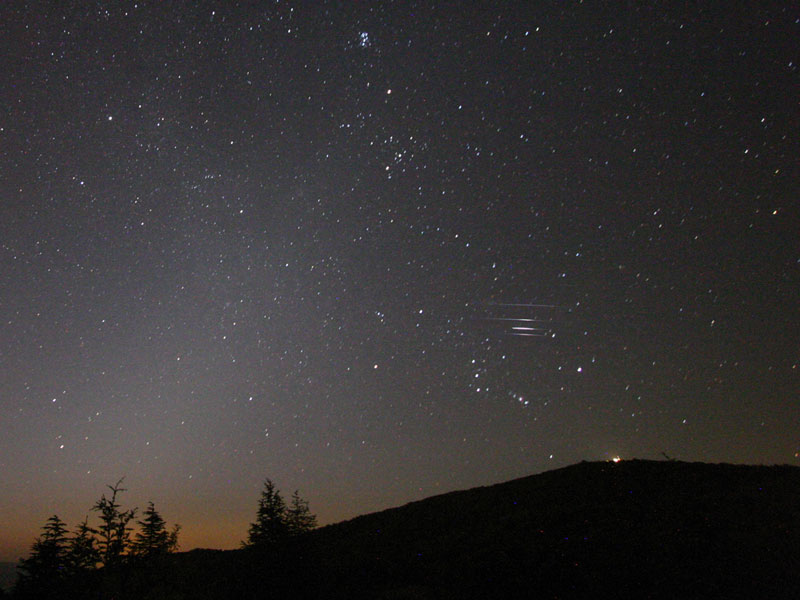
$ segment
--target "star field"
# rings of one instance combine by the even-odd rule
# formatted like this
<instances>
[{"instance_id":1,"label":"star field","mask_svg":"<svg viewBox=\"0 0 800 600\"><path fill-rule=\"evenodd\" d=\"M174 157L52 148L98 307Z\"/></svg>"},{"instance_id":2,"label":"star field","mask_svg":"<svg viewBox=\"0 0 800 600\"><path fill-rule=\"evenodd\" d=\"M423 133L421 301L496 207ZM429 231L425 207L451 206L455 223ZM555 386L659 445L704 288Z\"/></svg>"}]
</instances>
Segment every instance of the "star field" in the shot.
<instances>
[{"instance_id":1,"label":"star field","mask_svg":"<svg viewBox=\"0 0 800 600\"><path fill-rule=\"evenodd\" d=\"M506 2L456 6L411 3L9 2L0 7L5 74L0 84L0 385L1 559L23 555L46 518L55 512L73 526L110 484L126 476L126 504L143 506L152 498L166 520L183 524L182 547L234 548L245 537L264 477L285 490L299 489L323 524L455 489L488 484L588 459L673 456L683 460L799 464L800 220L798 216L798 15L785 2L740 9L707 2L691 10L660 3Z\"/></svg>"}]
</instances>

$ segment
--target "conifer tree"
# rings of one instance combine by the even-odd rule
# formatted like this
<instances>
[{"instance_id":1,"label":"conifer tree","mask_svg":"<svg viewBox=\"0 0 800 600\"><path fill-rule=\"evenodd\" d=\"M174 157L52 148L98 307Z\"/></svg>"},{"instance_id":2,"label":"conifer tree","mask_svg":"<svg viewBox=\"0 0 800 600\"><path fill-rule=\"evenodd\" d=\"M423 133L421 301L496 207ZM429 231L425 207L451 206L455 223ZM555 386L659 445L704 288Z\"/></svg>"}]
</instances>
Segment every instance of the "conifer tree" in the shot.
<instances>
[{"instance_id":1,"label":"conifer tree","mask_svg":"<svg viewBox=\"0 0 800 600\"><path fill-rule=\"evenodd\" d=\"M166 530L166 523L154 507L154 503L151 500L143 514L144 518L137 523L141 526L141 531L137 533L131 545L132 554L140 557L148 558L173 552L178 548L178 533L181 527L176 524L171 532Z\"/></svg>"},{"instance_id":2,"label":"conifer tree","mask_svg":"<svg viewBox=\"0 0 800 600\"><path fill-rule=\"evenodd\" d=\"M49 518L44 526L42 535L33 542L30 557L21 560L18 566L19 574L18 580L15 586L15 595L22 598L31 597L43 598L54 597L67 572L66 565L67 546L68 542L66 525L56 514Z\"/></svg>"},{"instance_id":3,"label":"conifer tree","mask_svg":"<svg viewBox=\"0 0 800 600\"><path fill-rule=\"evenodd\" d=\"M126 489L120 487L124 479L120 479L114 486L106 486L112 491L111 498L106 498L105 493L91 509L100 513L101 524L98 531L99 537L98 543L101 561L104 566L108 566L119 561L127 550L132 529L127 525L135 518L136 508L125 511L120 510L120 505L117 500L117 495Z\"/></svg>"},{"instance_id":4,"label":"conifer tree","mask_svg":"<svg viewBox=\"0 0 800 600\"><path fill-rule=\"evenodd\" d=\"M67 550L67 565L70 572L75 573L94 569L100 561L100 556L94 535L98 532L88 525L88 516L84 521L80 523L69 542Z\"/></svg>"},{"instance_id":5,"label":"conifer tree","mask_svg":"<svg viewBox=\"0 0 800 600\"><path fill-rule=\"evenodd\" d=\"M259 502L256 521L250 525L247 542L242 543L246 547L268 547L278 545L286 541L289 535L289 530L286 520L286 504L271 479L266 479Z\"/></svg>"},{"instance_id":6,"label":"conifer tree","mask_svg":"<svg viewBox=\"0 0 800 600\"><path fill-rule=\"evenodd\" d=\"M293 492L291 504L287 510L286 517L287 525L290 537L294 537L311 530L317 526L316 516L310 512L308 502L299 496L299 491Z\"/></svg>"}]
</instances>

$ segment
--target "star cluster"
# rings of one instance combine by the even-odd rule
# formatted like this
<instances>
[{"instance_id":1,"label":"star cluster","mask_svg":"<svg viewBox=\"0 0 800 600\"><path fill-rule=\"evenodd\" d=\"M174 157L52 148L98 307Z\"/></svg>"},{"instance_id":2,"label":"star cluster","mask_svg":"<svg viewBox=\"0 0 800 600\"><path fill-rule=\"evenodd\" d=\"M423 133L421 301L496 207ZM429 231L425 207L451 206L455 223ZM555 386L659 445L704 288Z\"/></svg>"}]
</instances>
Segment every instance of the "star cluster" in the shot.
<instances>
[{"instance_id":1,"label":"star cluster","mask_svg":"<svg viewBox=\"0 0 800 600\"><path fill-rule=\"evenodd\" d=\"M0 10L5 75L0 81L0 369L3 558L16 559L52 512L76 523L107 485L125 476L132 505L154 499L168 520L183 522L183 546L235 547L244 536L264 477L302 493L325 523L449 490L487 484L587 459L669 454L685 460L798 463L799 274L797 52L800 20L784 2L747 9L707 3L691 8L645 2L626 7L578 2L509 2L440 6L431 3L143 2L4 3Z\"/></svg>"}]
</instances>

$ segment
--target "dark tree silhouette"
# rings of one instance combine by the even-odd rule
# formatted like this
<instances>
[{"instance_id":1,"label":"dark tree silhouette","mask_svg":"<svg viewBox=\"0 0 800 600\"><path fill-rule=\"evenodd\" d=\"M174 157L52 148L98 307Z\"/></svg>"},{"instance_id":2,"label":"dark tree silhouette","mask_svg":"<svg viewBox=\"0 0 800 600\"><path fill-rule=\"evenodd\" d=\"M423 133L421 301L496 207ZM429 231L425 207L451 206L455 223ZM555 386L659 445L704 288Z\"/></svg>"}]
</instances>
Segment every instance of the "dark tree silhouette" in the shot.
<instances>
[{"instance_id":1,"label":"dark tree silhouette","mask_svg":"<svg viewBox=\"0 0 800 600\"><path fill-rule=\"evenodd\" d=\"M122 510L118 496L125 490L120 479L116 484L107 486L111 491L110 495L103 494L91 509L99 513L100 526L96 529L92 528L87 517L77 526L72 535L68 534L66 524L56 515L51 516L42 529L42 534L33 543L29 557L20 561L18 567L18 577L12 594L12 598L42 600L72 598L132 597L139 598L138 592L129 590L129 586L147 581L136 574L141 566L141 573L149 570L150 565L132 559L137 558L145 559L177 551L178 545L179 524L168 532L165 522L151 500L139 523L141 529L131 541L131 522L136 516L136 509ZM98 564L107 567L96 572ZM157 594L149 597L164 597Z\"/></svg>"},{"instance_id":2,"label":"dark tree silhouette","mask_svg":"<svg viewBox=\"0 0 800 600\"><path fill-rule=\"evenodd\" d=\"M165 521L156 510L151 500L143 514L143 520L137 521L142 530L137 533L131 545L131 551L136 557L149 558L173 552L178 548L178 534L181 527L176 524L171 531L167 531Z\"/></svg>"},{"instance_id":3,"label":"dark tree silhouette","mask_svg":"<svg viewBox=\"0 0 800 600\"><path fill-rule=\"evenodd\" d=\"M98 531L88 526L88 516L78 527L69 541L67 551L67 564L68 570L72 573L78 573L96 568L98 562L100 562L100 554L98 550L95 537Z\"/></svg>"},{"instance_id":4,"label":"dark tree silhouette","mask_svg":"<svg viewBox=\"0 0 800 600\"><path fill-rule=\"evenodd\" d=\"M120 505L117 500L117 495L126 490L120 487L124 479L120 479L116 484L107 486L112 492L110 498L106 498L105 493L91 509L100 513L101 524L98 531L99 539L98 543L101 562L105 567L117 563L127 550L132 529L127 525L135 518L136 508L125 511L120 510Z\"/></svg>"},{"instance_id":5,"label":"dark tree silhouette","mask_svg":"<svg viewBox=\"0 0 800 600\"><path fill-rule=\"evenodd\" d=\"M242 544L246 547L264 547L278 545L286 541L289 535L289 530L286 520L286 504L271 479L266 479L260 498L255 522L250 525L247 541Z\"/></svg>"},{"instance_id":6,"label":"dark tree silhouette","mask_svg":"<svg viewBox=\"0 0 800 600\"><path fill-rule=\"evenodd\" d=\"M30 557L21 560L18 566L19 575L15 588L15 596L23 598L33 597L40 598L48 598L57 596L61 581L65 578L67 571L66 561L67 557L68 541L66 524L56 515L52 515L43 527L42 535L33 542Z\"/></svg>"},{"instance_id":7,"label":"dark tree silhouette","mask_svg":"<svg viewBox=\"0 0 800 600\"><path fill-rule=\"evenodd\" d=\"M286 518L289 535L293 537L297 536L313 529L317 526L316 516L310 512L308 502L299 495L299 491L295 490L292 496L292 501L286 512Z\"/></svg>"},{"instance_id":8,"label":"dark tree silhouette","mask_svg":"<svg viewBox=\"0 0 800 600\"><path fill-rule=\"evenodd\" d=\"M308 502L301 497L296 490L292 496L291 504L287 507L279 491L271 480L267 479L262 490L255 522L250 525L247 541L241 544L245 547L273 547L284 543L291 538L295 537L316 527L316 517L309 510Z\"/></svg>"}]
</instances>

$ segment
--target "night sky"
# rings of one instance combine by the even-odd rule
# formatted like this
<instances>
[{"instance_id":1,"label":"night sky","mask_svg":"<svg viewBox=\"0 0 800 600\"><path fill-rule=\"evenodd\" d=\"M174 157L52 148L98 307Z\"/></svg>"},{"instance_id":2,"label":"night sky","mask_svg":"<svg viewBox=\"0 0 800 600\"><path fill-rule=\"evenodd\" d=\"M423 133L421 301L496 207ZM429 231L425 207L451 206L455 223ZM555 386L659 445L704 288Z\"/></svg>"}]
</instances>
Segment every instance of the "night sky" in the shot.
<instances>
[{"instance_id":1,"label":"night sky","mask_svg":"<svg viewBox=\"0 0 800 600\"><path fill-rule=\"evenodd\" d=\"M297 487L324 524L456 489L490 484L586 460L639 457L726 462L800 464L800 219L798 215L800 136L800 14L795 3L699 3L688 9L669 2L466 2L27 2L7 0L0 7L0 408L0 560L24 555L47 518L55 512L73 528L110 484L125 476L124 507L155 505L169 524L182 523L182 547L232 548L245 538L266 476L288 496Z\"/></svg>"}]
</instances>

